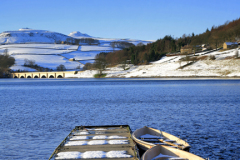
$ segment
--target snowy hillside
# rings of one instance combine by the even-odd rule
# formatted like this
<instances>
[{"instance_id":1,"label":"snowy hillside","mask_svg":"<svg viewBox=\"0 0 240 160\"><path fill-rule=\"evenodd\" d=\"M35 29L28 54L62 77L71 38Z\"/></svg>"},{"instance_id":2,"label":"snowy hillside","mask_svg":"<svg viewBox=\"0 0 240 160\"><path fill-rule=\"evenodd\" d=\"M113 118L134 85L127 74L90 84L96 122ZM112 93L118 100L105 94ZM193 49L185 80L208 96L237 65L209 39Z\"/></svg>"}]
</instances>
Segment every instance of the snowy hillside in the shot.
<instances>
[{"instance_id":1,"label":"snowy hillside","mask_svg":"<svg viewBox=\"0 0 240 160\"><path fill-rule=\"evenodd\" d=\"M0 54L7 53L15 58L15 65L10 68L15 71L17 70L32 71L34 69L23 66L26 59L29 60L34 61L38 66L51 69L56 71L56 67L62 64L69 70L75 69L81 67L81 68L87 63L93 63L95 56L101 52L110 52L114 50L119 50L123 48L117 45L113 49L110 43L115 42L124 42L131 43L135 45L139 43L147 44L153 42L153 41L132 40L128 39L115 39L95 38L77 31L70 33L68 36L60 33L43 30L25 29L20 29L16 31L6 31L0 34ZM76 44L76 40L83 40L79 41L79 45L70 45L72 44ZM60 44L67 41L69 44ZM76 61L72 61L73 58Z\"/></svg>"},{"instance_id":2,"label":"snowy hillside","mask_svg":"<svg viewBox=\"0 0 240 160\"><path fill-rule=\"evenodd\" d=\"M32 71L36 71L35 69L24 66L24 62L31 60L37 65L46 69L56 70L57 66L61 64L65 66L67 70L75 70L83 67L87 63L93 63L95 56L101 52L109 52L122 49L122 44L132 44L136 45L140 43L146 44L154 41L135 40L129 39L120 39L98 38L89 36L89 35L78 32L71 32L68 36L60 33L42 30L24 29L20 29L17 31L7 31L0 34L0 54L6 52L15 58L15 65L10 68L13 70ZM212 77L231 77L240 76L240 59L235 58L237 52L240 56L239 50L233 49L232 50L222 51L205 51L189 56L192 58L199 59L189 65L188 62L183 60L185 56L181 55L165 57L148 65L143 65L139 66L129 65L127 66L128 70L124 70L120 65L106 70L107 77L122 77L126 78L133 77L193 77L197 76ZM93 70L91 71L84 71L70 77L85 78L91 78L98 72ZM73 45L76 39L83 40L77 45ZM59 44L63 41L73 42L66 44ZM210 60L210 55L213 56L215 60ZM112 49L112 43L117 45Z\"/></svg>"},{"instance_id":3,"label":"snowy hillside","mask_svg":"<svg viewBox=\"0 0 240 160\"><path fill-rule=\"evenodd\" d=\"M126 66L127 70L123 70L122 66L121 64L117 66L112 68L108 68L103 72L108 75L105 77L112 78L110 77L121 78L126 78L143 77L147 78L154 77L178 78L185 77L218 77L227 78L236 77L240 77L240 59L235 59L236 51L240 57L240 50L236 49L224 51L212 51L211 53L205 54L206 52L198 53L203 56L191 56L201 59L189 65L187 61L180 60L186 56L176 56L164 57L158 61L153 62L149 65L138 65L140 66L128 65ZM93 70L91 71L84 71L72 76L72 77L85 78L92 78L95 74L99 72ZM216 59L214 60L209 59L209 57L214 55ZM180 68L185 65L187 67Z\"/></svg>"},{"instance_id":4,"label":"snowy hillside","mask_svg":"<svg viewBox=\"0 0 240 160\"><path fill-rule=\"evenodd\" d=\"M24 29L20 29L16 31L6 31L0 34L0 44L4 44L19 43L53 43L57 42L66 41L67 38L73 39L75 38L70 37L60 33L43 30Z\"/></svg>"},{"instance_id":5,"label":"snowy hillside","mask_svg":"<svg viewBox=\"0 0 240 160\"><path fill-rule=\"evenodd\" d=\"M84 34L78 31L74 31L76 32L71 32L68 36L75 38L89 38L92 37L87 34Z\"/></svg>"}]
</instances>

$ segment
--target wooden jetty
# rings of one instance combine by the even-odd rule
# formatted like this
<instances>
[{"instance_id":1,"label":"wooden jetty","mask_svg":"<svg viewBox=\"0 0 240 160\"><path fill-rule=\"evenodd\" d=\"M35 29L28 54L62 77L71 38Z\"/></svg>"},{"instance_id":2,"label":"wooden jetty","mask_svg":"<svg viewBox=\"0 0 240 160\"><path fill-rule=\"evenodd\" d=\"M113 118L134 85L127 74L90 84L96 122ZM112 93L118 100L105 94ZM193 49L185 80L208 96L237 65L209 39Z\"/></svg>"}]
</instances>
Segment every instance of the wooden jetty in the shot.
<instances>
[{"instance_id":1,"label":"wooden jetty","mask_svg":"<svg viewBox=\"0 0 240 160\"><path fill-rule=\"evenodd\" d=\"M128 160L140 160L138 150L134 141L132 140L131 135L132 131L128 125L113 125L109 126L76 126L64 140L60 144L54 151L52 155L50 156L49 160L62 159L97 159L106 160L104 159L119 160L123 159Z\"/></svg>"}]
</instances>

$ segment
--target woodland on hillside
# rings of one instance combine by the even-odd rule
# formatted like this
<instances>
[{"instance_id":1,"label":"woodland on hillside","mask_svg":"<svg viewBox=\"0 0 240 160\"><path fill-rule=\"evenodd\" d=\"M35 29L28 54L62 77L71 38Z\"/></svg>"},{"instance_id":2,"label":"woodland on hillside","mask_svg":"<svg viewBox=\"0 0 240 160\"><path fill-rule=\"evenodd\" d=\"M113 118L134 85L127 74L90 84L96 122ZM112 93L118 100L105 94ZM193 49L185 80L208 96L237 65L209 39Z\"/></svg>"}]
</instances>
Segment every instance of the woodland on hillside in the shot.
<instances>
[{"instance_id":1,"label":"woodland on hillside","mask_svg":"<svg viewBox=\"0 0 240 160\"><path fill-rule=\"evenodd\" d=\"M109 65L114 65L122 63L129 63L130 60L132 64L138 65L141 64L147 64L152 61L159 60L160 58L168 53L175 53L180 51L181 47L188 45L193 47L197 45L207 44L212 49L218 48L222 46L224 42L235 42L240 40L240 18L231 22L225 22L225 24L218 26L212 26L211 30L207 29L204 33L197 35L193 33L190 35L183 34L183 36L179 38L175 38L175 39L171 36L167 35L163 38L156 41L156 42L145 45L141 43L135 46L133 45L128 48L124 48L123 50L106 53L100 53L97 57L100 55L105 58L105 62Z\"/></svg>"}]
</instances>

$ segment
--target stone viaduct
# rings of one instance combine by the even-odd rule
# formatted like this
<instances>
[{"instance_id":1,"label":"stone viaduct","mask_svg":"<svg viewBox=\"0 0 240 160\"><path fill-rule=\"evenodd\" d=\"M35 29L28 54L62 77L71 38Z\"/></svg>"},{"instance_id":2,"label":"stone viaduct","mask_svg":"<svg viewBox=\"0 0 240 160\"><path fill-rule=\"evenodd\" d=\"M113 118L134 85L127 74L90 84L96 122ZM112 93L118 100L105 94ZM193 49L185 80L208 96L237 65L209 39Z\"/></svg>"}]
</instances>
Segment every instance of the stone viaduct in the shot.
<instances>
[{"instance_id":1,"label":"stone viaduct","mask_svg":"<svg viewBox=\"0 0 240 160\"><path fill-rule=\"evenodd\" d=\"M74 71L56 71L52 72L17 72L11 73L11 77L14 78L65 78L66 76L66 74L72 74L72 75L76 72Z\"/></svg>"}]
</instances>

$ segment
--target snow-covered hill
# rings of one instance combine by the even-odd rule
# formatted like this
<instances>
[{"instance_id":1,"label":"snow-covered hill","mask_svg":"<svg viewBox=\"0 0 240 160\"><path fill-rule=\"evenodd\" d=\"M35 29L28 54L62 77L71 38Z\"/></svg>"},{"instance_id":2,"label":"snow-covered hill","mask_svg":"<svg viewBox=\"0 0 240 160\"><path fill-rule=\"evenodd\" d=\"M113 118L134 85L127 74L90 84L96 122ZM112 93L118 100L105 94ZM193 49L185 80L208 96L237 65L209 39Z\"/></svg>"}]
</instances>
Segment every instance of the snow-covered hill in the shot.
<instances>
[{"instance_id":1,"label":"snow-covered hill","mask_svg":"<svg viewBox=\"0 0 240 160\"><path fill-rule=\"evenodd\" d=\"M89 38L92 37L87 34L82 33L78 31L73 31L75 32L71 32L68 36L75 38Z\"/></svg>"},{"instance_id":2,"label":"snow-covered hill","mask_svg":"<svg viewBox=\"0 0 240 160\"><path fill-rule=\"evenodd\" d=\"M74 38L60 33L43 30L25 29L20 29L16 31L6 31L0 34L0 44L4 44L21 43L55 43L63 41L66 41L67 38L74 40Z\"/></svg>"},{"instance_id":3,"label":"snow-covered hill","mask_svg":"<svg viewBox=\"0 0 240 160\"><path fill-rule=\"evenodd\" d=\"M95 56L101 52L109 52L122 49L121 42L127 42L136 45L140 43L146 44L154 41L135 40L129 39L114 39L93 37L76 31L69 34L68 36L60 33L43 30L24 29L20 29L16 31L7 31L0 34L0 54L6 52L15 58L15 65L10 68L13 70L17 70L34 71L34 69L24 66L25 60L33 60L38 66L55 70L58 65L63 64L69 71L81 67L81 68L88 62L93 63ZM123 70L121 65L104 71L107 73L107 77L126 77L124 78L133 77L182 77L206 76L229 77L240 76L240 59L235 59L236 52L240 54L238 50L233 49L221 52L217 51L206 52L202 52L192 56L200 59L198 61L181 69L179 67L186 65L188 62L180 60L185 56L177 55L179 56L163 57L160 61L153 62L149 65L136 66L130 65L128 70ZM85 78L87 77L92 78L98 71L84 71L72 76L72 77ZM81 40L78 45L64 44L60 44L61 41L75 42L76 38ZM210 55L215 56L215 60L209 60ZM111 43L117 44L113 49ZM75 61L71 60L75 59Z\"/></svg>"},{"instance_id":4,"label":"snow-covered hill","mask_svg":"<svg viewBox=\"0 0 240 160\"><path fill-rule=\"evenodd\" d=\"M87 62L93 63L95 56L101 52L110 52L114 50L118 50L122 49L122 45L118 45L112 48L111 43L114 42L127 42L136 45L140 43L146 44L154 41L133 40L127 39L114 39L98 38L90 36L77 31L70 33L68 36L60 33L44 30L37 30L24 28L16 31L6 31L0 34L0 54L6 52L15 58L16 62L14 66L11 67L12 70L21 70L32 71L32 68L28 68L23 66L26 59L35 61L36 64L43 67L55 70L58 65L63 64L66 68L71 70L76 68L83 67ZM68 44L60 44L63 42L68 42ZM73 58L77 61L72 61Z\"/></svg>"},{"instance_id":5,"label":"snow-covered hill","mask_svg":"<svg viewBox=\"0 0 240 160\"><path fill-rule=\"evenodd\" d=\"M60 43L66 41L66 40L70 42L75 42L76 39L90 38L99 41L99 45L108 45L112 42L127 42L132 43L136 45L141 42L141 43L145 44L155 42L151 40L148 40L150 41L144 40L122 39L110 39L94 37L87 35L89 34L84 34L78 31L71 32L69 35L65 35L60 33L44 30L36 30L27 28L23 28L16 31L7 31L0 33L0 44L7 44L26 43Z\"/></svg>"}]
</instances>

